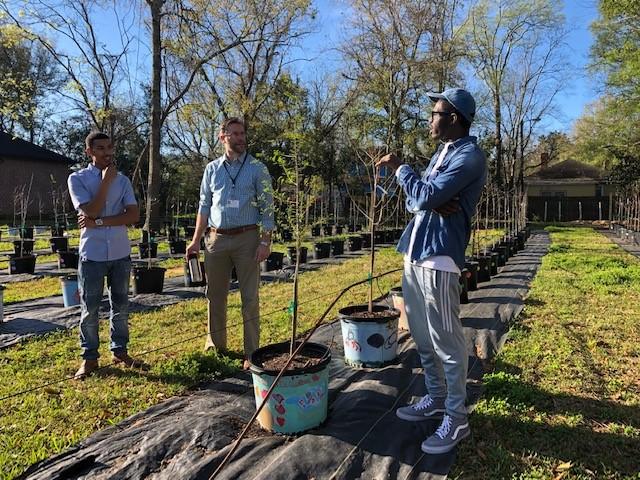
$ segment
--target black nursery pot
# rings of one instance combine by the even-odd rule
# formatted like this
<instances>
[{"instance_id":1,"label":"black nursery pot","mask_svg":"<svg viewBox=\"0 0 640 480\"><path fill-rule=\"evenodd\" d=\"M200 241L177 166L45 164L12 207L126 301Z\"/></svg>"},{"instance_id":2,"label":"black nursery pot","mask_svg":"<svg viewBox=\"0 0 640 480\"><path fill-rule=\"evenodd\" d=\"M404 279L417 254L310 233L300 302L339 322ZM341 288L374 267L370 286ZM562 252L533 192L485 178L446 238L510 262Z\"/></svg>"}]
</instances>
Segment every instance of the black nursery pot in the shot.
<instances>
[{"instance_id":1,"label":"black nursery pot","mask_svg":"<svg viewBox=\"0 0 640 480\"><path fill-rule=\"evenodd\" d=\"M311 229L311 235L315 237L319 237L321 234L321 227L319 226L313 226Z\"/></svg>"},{"instance_id":2,"label":"black nursery pot","mask_svg":"<svg viewBox=\"0 0 640 480\"><path fill-rule=\"evenodd\" d=\"M19 231L20 237L24 239L33 239L34 237L34 228L32 227L23 227L19 229Z\"/></svg>"},{"instance_id":3,"label":"black nursery pot","mask_svg":"<svg viewBox=\"0 0 640 480\"><path fill-rule=\"evenodd\" d=\"M371 235L368 233L362 233L360 236L362 243L361 247L366 249L371 247Z\"/></svg>"},{"instance_id":4,"label":"black nursery pot","mask_svg":"<svg viewBox=\"0 0 640 480\"><path fill-rule=\"evenodd\" d=\"M292 232L289 230L283 230L280 232L280 236L283 242L288 242L292 241L293 237L292 236Z\"/></svg>"},{"instance_id":5,"label":"black nursery pot","mask_svg":"<svg viewBox=\"0 0 640 480\"><path fill-rule=\"evenodd\" d=\"M52 253L56 253L60 251L68 251L68 237L50 237L50 245Z\"/></svg>"},{"instance_id":6,"label":"black nursery pot","mask_svg":"<svg viewBox=\"0 0 640 480\"><path fill-rule=\"evenodd\" d=\"M492 251L498 255L497 266L499 267L503 267L506 263L508 259L508 246L502 245L497 245L493 247Z\"/></svg>"},{"instance_id":7,"label":"black nursery pot","mask_svg":"<svg viewBox=\"0 0 640 480\"><path fill-rule=\"evenodd\" d=\"M479 262L471 260L466 262L464 267L469 271L468 286L468 291L476 291L478 287L477 288L478 280L478 276Z\"/></svg>"},{"instance_id":8,"label":"black nursery pot","mask_svg":"<svg viewBox=\"0 0 640 480\"><path fill-rule=\"evenodd\" d=\"M356 231L355 226L356 225L350 224L347 227L347 231L350 233L354 233Z\"/></svg>"},{"instance_id":9,"label":"black nursery pot","mask_svg":"<svg viewBox=\"0 0 640 480\"><path fill-rule=\"evenodd\" d=\"M261 265L261 270L264 272L278 270L282 269L283 265L283 261L284 255L282 252L271 252L267 258Z\"/></svg>"},{"instance_id":10,"label":"black nursery pot","mask_svg":"<svg viewBox=\"0 0 640 480\"><path fill-rule=\"evenodd\" d=\"M339 235L343 233L343 228L345 228L341 225L335 225L334 229L335 235Z\"/></svg>"},{"instance_id":11,"label":"black nursery pot","mask_svg":"<svg viewBox=\"0 0 640 480\"><path fill-rule=\"evenodd\" d=\"M498 266L499 254L495 252L490 252L489 254L491 258L491 263L490 268L491 272L491 276L494 276L498 274Z\"/></svg>"},{"instance_id":12,"label":"black nursery pot","mask_svg":"<svg viewBox=\"0 0 640 480\"><path fill-rule=\"evenodd\" d=\"M61 237L64 235L65 229L64 227L60 226L57 227L53 226L51 228L51 237Z\"/></svg>"},{"instance_id":13,"label":"black nursery pot","mask_svg":"<svg viewBox=\"0 0 640 480\"><path fill-rule=\"evenodd\" d=\"M36 255L28 255L18 256L12 253L9 257L9 267L8 265L9 274L19 274L26 273L33 274L35 270L36 260Z\"/></svg>"},{"instance_id":14,"label":"black nursery pot","mask_svg":"<svg viewBox=\"0 0 640 480\"><path fill-rule=\"evenodd\" d=\"M34 240L13 240L14 249L15 256L30 255L33 253L34 245Z\"/></svg>"},{"instance_id":15,"label":"black nursery pot","mask_svg":"<svg viewBox=\"0 0 640 480\"><path fill-rule=\"evenodd\" d=\"M186 226L184 227L185 231L185 236L188 238L192 238L195 232L195 226Z\"/></svg>"},{"instance_id":16,"label":"black nursery pot","mask_svg":"<svg viewBox=\"0 0 640 480\"><path fill-rule=\"evenodd\" d=\"M344 252L344 240L334 240L332 241L331 242L331 253L333 256L342 255Z\"/></svg>"},{"instance_id":17,"label":"black nursery pot","mask_svg":"<svg viewBox=\"0 0 640 480\"><path fill-rule=\"evenodd\" d=\"M170 253L173 254L185 254L186 252L186 241L184 240L172 240L170 243Z\"/></svg>"},{"instance_id":18,"label":"black nursery pot","mask_svg":"<svg viewBox=\"0 0 640 480\"><path fill-rule=\"evenodd\" d=\"M134 267L132 274L133 276L133 294L135 295L145 293L155 293L160 294L163 290L165 273L166 269L159 267L153 267L149 268L145 267Z\"/></svg>"},{"instance_id":19,"label":"black nursery pot","mask_svg":"<svg viewBox=\"0 0 640 480\"><path fill-rule=\"evenodd\" d=\"M322 226L322 228L324 236L331 236L333 231L333 225L328 225L326 224Z\"/></svg>"},{"instance_id":20,"label":"black nursery pot","mask_svg":"<svg viewBox=\"0 0 640 480\"><path fill-rule=\"evenodd\" d=\"M526 233L525 231L521 231L517 234L517 238L518 248L520 250L524 250L525 246L526 238Z\"/></svg>"},{"instance_id":21,"label":"black nursery pot","mask_svg":"<svg viewBox=\"0 0 640 480\"><path fill-rule=\"evenodd\" d=\"M176 228L167 228L167 236L170 241L179 241L180 237L180 228L178 227Z\"/></svg>"},{"instance_id":22,"label":"black nursery pot","mask_svg":"<svg viewBox=\"0 0 640 480\"><path fill-rule=\"evenodd\" d=\"M347 247L348 251L353 252L355 252L361 250L362 246L362 238L359 236L350 236L347 240Z\"/></svg>"},{"instance_id":23,"label":"black nursery pot","mask_svg":"<svg viewBox=\"0 0 640 480\"><path fill-rule=\"evenodd\" d=\"M79 254L77 250L69 250L65 251L58 251L58 268L61 269L69 268L72 269L77 269L79 260Z\"/></svg>"},{"instance_id":24,"label":"black nursery pot","mask_svg":"<svg viewBox=\"0 0 640 480\"><path fill-rule=\"evenodd\" d=\"M139 259L156 258L157 256L157 249L158 245L157 242L153 242L149 243L139 243Z\"/></svg>"},{"instance_id":25,"label":"black nursery pot","mask_svg":"<svg viewBox=\"0 0 640 480\"><path fill-rule=\"evenodd\" d=\"M384 231L384 235L385 243L391 244L395 242L396 238L396 234L395 229L389 229L391 230L386 230Z\"/></svg>"},{"instance_id":26,"label":"black nursery pot","mask_svg":"<svg viewBox=\"0 0 640 480\"><path fill-rule=\"evenodd\" d=\"M386 234L385 231L380 230L376 230L374 233L374 241L376 245L380 244L385 243L386 238Z\"/></svg>"},{"instance_id":27,"label":"black nursery pot","mask_svg":"<svg viewBox=\"0 0 640 480\"><path fill-rule=\"evenodd\" d=\"M148 243L149 241L149 232L146 230L142 230L142 243ZM156 232L152 230L151 233L151 237L152 241L157 235L157 232Z\"/></svg>"},{"instance_id":28,"label":"black nursery pot","mask_svg":"<svg viewBox=\"0 0 640 480\"><path fill-rule=\"evenodd\" d=\"M314 244L314 259L321 259L330 257L331 249L331 244L328 242L318 242Z\"/></svg>"},{"instance_id":29,"label":"black nursery pot","mask_svg":"<svg viewBox=\"0 0 640 480\"><path fill-rule=\"evenodd\" d=\"M287 248L287 256L291 265L294 265L296 261L296 247L291 246ZM300 249L300 263L306 263L307 261L308 248L303 246Z\"/></svg>"},{"instance_id":30,"label":"black nursery pot","mask_svg":"<svg viewBox=\"0 0 640 480\"><path fill-rule=\"evenodd\" d=\"M491 277L491 255L480 255L474 258L478 263L478 270L477 279L478 283L490 281Z\"/></svg>"},{"instance_id":31,"label":"black nursery pot","mask_svg":"<svg viewBox=\"0 0 640 480\"><path fill-rule=\"evenodd\" d=\"M468 290L468 281L470 274L467 268L463 268L459 280L461 289L460 290L460 303L465 304L469 303Z\"/></svg>"}]
</instances>

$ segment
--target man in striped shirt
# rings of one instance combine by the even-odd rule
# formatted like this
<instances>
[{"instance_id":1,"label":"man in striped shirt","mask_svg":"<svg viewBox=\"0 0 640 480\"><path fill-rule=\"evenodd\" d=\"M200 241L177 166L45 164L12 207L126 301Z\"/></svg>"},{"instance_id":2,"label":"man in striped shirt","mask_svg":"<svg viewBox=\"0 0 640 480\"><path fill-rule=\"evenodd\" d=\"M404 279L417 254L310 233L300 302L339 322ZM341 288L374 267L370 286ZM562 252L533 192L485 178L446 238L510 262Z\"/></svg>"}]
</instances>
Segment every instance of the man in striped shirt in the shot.
<instances>
[{"instance_id":1,"label":"man in striped shirt","mask_svg":"<svg viewBox=\"0 0 640 480\"><path fill-rule=\"evenodd\" d=\"M226 324L227 299L232 268L235 267L240 288L244 329L244 369L249 368L248 357L259 345L259 296L258 292L260 277L259 264L270 255L271 233L274 227L273 193L271 179L266 166L246 152L246 134L244 122L236 117L230 117L222 123L218 137L224 148L224 155L206 165L201 184L199 207L194 235L186 251L187 256L199 253L201 236L205 234L205 271L207 278L208 318L208 332L205 349L225 350L227 345Z\"/></svg>"}]
</instances>

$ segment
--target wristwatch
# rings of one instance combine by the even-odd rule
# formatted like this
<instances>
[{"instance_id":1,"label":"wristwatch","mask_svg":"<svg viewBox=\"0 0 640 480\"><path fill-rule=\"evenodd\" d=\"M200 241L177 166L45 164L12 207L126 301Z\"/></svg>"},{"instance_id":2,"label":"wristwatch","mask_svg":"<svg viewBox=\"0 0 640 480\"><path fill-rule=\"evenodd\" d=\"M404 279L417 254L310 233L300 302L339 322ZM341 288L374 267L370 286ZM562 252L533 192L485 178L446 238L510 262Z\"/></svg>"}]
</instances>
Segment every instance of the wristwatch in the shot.
<instances>
[{"instance_id":1,"label":"wristwatch","mask_svg":"<svg viewBox=\"0 0 640 480\"><path fill-rule=\"evenodd\" d=\"M96 226L103 226L104 224L103 220L101 218L97 218L93 221L95 221Z\"/></svg>"}]
</instances>

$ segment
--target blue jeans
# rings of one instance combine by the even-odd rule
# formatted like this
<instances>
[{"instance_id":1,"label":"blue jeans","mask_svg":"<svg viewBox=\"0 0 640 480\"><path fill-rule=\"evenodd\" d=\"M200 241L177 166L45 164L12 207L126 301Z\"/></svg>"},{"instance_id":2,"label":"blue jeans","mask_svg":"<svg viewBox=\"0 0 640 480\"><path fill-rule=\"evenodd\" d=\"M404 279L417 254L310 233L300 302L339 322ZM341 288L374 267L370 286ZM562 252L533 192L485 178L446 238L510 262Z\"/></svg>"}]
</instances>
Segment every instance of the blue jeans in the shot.
<instances>
[{"instance_id":1,"label":"blue jeans","mask_svg":"<svg viewBox=\"0 0 640 480\"><path fill-rule=\"evenodd\" d=\"M128 297L131 263L130 256L118 260L108 261L81 261L78 270L78 281L81 299L80 340L80 345L83 351L82 358L86 360L96 360L99 356L98 311L103 297L104 281L106 276L110 305L110 335L111 339L110 350L115 354L126 353L129 338L128 319Z\"/></svg>"}]
</instances>

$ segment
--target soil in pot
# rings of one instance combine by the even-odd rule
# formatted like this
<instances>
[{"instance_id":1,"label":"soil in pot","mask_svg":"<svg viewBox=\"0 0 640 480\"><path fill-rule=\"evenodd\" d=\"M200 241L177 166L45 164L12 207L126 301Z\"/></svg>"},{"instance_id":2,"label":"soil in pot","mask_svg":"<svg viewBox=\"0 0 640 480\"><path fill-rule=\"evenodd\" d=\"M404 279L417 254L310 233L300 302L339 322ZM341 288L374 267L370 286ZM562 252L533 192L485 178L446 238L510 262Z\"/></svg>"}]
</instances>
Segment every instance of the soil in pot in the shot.
<instances>
[{"instance_id":1,"label":"soil in pot","mask_svg":"<svg viewBox=\"0 0 640 480\"><path fill-rule=\"evenodd\" d=\"M26 273L33 274L35 270L36 260L36 255L32 255L16 256L14 253L9 256L9 264L8 268L9 274L17 274Z\"/></svg>"},{"instance_id":2,"label":"soil in pot","mask_svg":"<svg viewBox=\"0 0 640 480\"><path fill-rule=\"evenodd\" d=\"M51 237L49 241L52 253L56 253L60 251L68 251L68 238L61 236L59 237Z\"/></svg>"},{"instance_id":3,"label":"soil in pot","mask_svg":"<svg viewBox=\"0 0 640 480\"><path fill-rule=\"evenodd\" d=\"M328 383L329 371L328 366L331 359L330 350L326 346L308 342L300 352L300 360L296 361L297 367L286 371L276 386L267 403L258 416L258 420L263 429L279 433L288 434L299 433L318 426L326 419L328 407ZM250 360L256 406L261 404L278 373L277 366L284 366L289 355L289 342L259 348L251 354Z\"/></svg>"},{"instance_id":4,"label":"soil in pot","mask_svg":"<svg viewBox=\"0 0 640 480\"><path fill-rule=\"evenodd\" d=\"M340 318L345 356L345 363L351 366L358 367L373 368L380 367L395 360L397 353L398 321L401 313L396 309L381 305L374 305L373 312L369 314L367 305L356 305L340 309L338 317Z\"/></svg>"},{"instance_id":5,"label":"soil in pot","mask_svg":"<svg viewBox=\"0 0 640 480\"><path fill-rule=\"evenodd\" d=\"M165 268L157 267L153 267L149 268L145 267L136 267L132 270L133 282L133 295L144 293L162 293L164 284Z\"/></svg>"}]
</instances>

